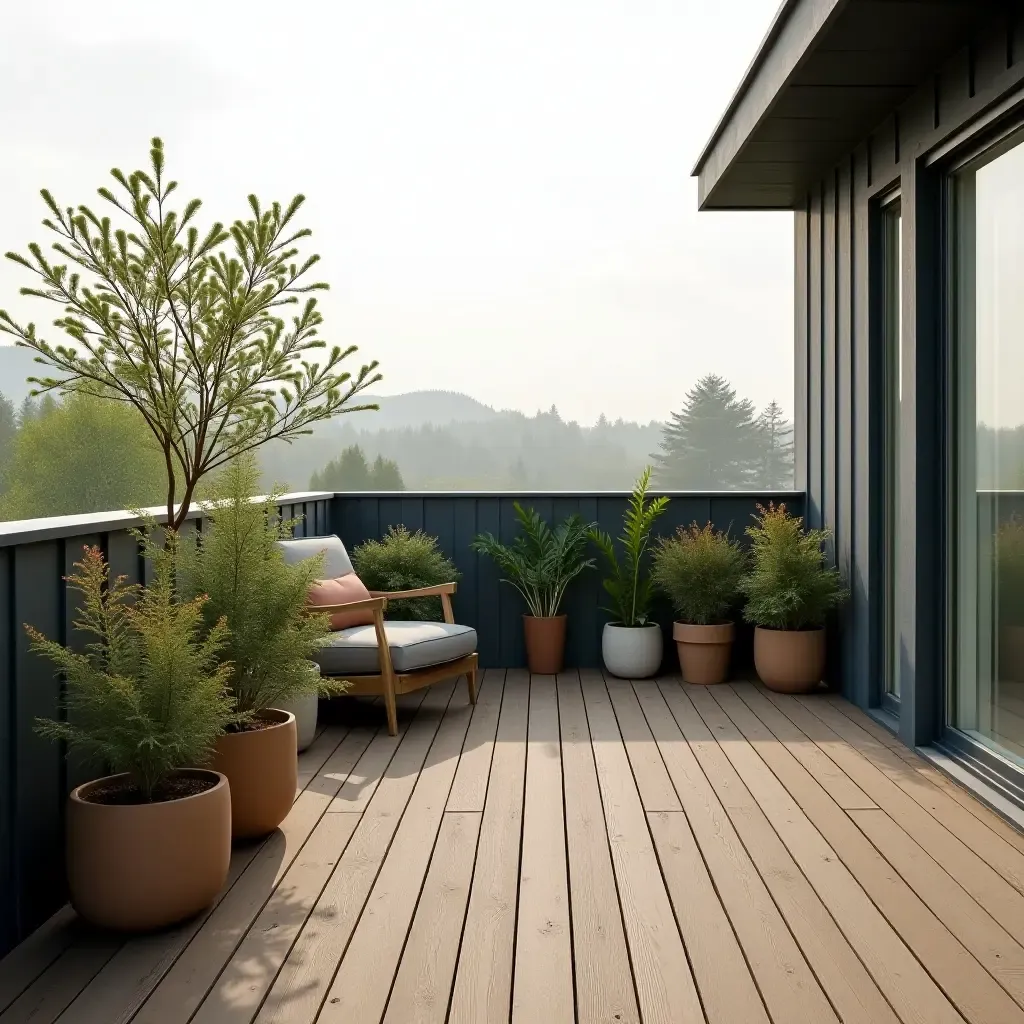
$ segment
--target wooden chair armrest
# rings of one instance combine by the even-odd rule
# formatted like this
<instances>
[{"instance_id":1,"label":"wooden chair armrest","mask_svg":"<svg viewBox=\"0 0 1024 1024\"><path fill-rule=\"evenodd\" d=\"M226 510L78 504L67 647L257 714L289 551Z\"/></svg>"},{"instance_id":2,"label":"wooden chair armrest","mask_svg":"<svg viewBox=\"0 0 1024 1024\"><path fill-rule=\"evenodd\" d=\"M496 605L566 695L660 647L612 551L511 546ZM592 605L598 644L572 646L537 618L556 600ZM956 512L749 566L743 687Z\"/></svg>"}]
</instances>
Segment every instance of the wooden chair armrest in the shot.
<instances>
[{"instance_id":1,"label":"wooden chair armrest","mask_svg":"<svg viewBox=\"0 0 1024 1024\"><path fill-rule=\"evenodd\" d=\"M450 595L454 594L456 590L456 583L452 582L436 585L400 591L369 591L374 598L384 598L388 600L413 598L433 596Z\"/></svg>"},{"instance_id":2,"label":"wooden chair armrest","mask_svg":"<svg viewBox=\"0 0 1024 1024\"><path fill-rule=\"evenodd\" d=\"M368 609L383 612L387 601L381 596L372 596L372 598L332 605L307 605L304 612L309 615L320 614L333 614L341 612L348 612Z\"/></svg>"}]
</instances>

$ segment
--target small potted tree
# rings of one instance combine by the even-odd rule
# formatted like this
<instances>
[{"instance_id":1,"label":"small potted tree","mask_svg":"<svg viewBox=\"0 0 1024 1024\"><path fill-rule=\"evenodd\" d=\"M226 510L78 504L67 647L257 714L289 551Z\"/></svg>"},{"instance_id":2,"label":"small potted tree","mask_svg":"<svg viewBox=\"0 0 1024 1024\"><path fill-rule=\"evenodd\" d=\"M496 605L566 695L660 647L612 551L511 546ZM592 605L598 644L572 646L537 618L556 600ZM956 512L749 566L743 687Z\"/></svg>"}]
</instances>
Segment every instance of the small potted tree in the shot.
<instances>
[{"instance_id":1,"label":"small potted tree","mask_svg":"<svg viewBox=\"0 0 1024 1024\"><path fill-rule=\"evenodd\" d=\"M33 651L51 659L65 676L67 721L41 721L38 731L69 746L114 773L76 788L69 797L66 822L68 877L71 903L82 918L98 926L127 932L165 928L208 908L227 879L231 847L231 804L227 780L218 772L188 767L206 761L234 713L226 691L228 669L221 661L227 629L220 619L203 628L204 599L179 600L175 586L177 543L172 533L164 546L149 546L155 576L145 589L108 579L108 568L98 548L87 548L67 584L82 600L74 626L89 641L81 652L58 644L27 625Z\"/></svg>"},{"instance_id":2,"label":"small potted tree","mask_svg":"<svg viewBox=\"0 0 1024 1024\"><path fill-rule=\"evenodd\" d=\"M478 535L472 543L473 550L491 557L505 574L503 581L514 587L524 598L529 612L523 616L528 665L534 674L555 674L563 668L566 636L566 616L559 611L567 587L583 570L594 567L594 559L585 557L589 536L594 524L586 524L579 515L572 515L553 529L546 524L534 509L525 509L516 501L514 508L521 531L512 544L506 545L489 533Z\"/></svg>"},{"instance_id":3,"label":"small potted tree","mask_svg":"<svg viewBox=\"0 0 1024 1024\"><path fill-rule=\"evenodd\" d=\"M602 656L606 669L614 675L625 678L646 678L655 674L661 666L663 646L660 624L650 621L653 593L645 562L653 524L669 504L667 496L647 501L651 470L648 466L636 483L624 517L624 528L619 540L624 556L621 562L610 534L594 529L590 536L607 562L611 574L603 580L603 587L611 599L611 606L605 609L614 617L604 625L602 637Z\"/></svg>"},{"instance_id":4,"label":"small potted tree","mask_svg":"<svg viewBox=\"0 0 1024 1024\"><path fill-rule=\"evenodd\" d=\"M281 706L317 694L323 682L310 658L330 640L330 626L326 615L307 614L307 594L322 571L321 557L287 565L275 542L291 535L295 522L279 520L276 493L255 499L260 474L252 457L244 455L228 466L204 503L204 527L196 542L184 549L182 581L185 592L208 595L203 611L209 629L223 618L230 632L223 653L236 720L217 741L211 766L229 778L232 797L232 831L235 838L253 838L271 833L285 818L294 800L297 778L297 728L294 714Z\"/></svg>"},{"instance_id":5,"label":"small potted tree","mask_svg":"<svg viewBox=\"0 0 1024 1024\"><path fill-rule=\"evenodd\" d=\"M669 600L677 617L672 628L682 675L686 682L705 685L723 682L727 678L736 628L730 616L737 603L740 579L745 565L745 557L738 544L724 532L715 530L710 523L701 528L695 523L661 542L654 554L653 578L656 586Z\"/></svg>"},{"instance_id":6,"label":"small potted tree","mask_svg":"<svg viewBox=\"0 0 1024 1024\"><path fill-rule=\"evenodd\" d=\"M761 680L771 689L786 693L809 692L818 686L824 672L826 657L825 621L829 611L842 603L847 595L838 568L827 566L824 545L831 535L827 530L804 530L802 518L789 515L784 505L759 506L754 525L746 531L752 542L752 562L750 570L741 580L740 587L747 599L744 617L755 625L754 651L755 667Z\"/></svg>"}]
</instances>

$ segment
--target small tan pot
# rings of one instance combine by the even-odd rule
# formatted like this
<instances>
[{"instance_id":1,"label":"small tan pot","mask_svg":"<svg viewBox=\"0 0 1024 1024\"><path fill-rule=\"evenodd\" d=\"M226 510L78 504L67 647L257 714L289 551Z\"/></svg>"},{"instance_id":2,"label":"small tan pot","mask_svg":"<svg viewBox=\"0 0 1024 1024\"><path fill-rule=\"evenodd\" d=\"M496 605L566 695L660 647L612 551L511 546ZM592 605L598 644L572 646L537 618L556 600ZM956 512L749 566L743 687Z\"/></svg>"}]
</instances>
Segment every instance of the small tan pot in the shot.
<instances>
[{"instance_id":1,"label":"small tan pot","mask_svg":"<svg viewBox=\"0 0 1024 1024\"><path fill-rule=\"evenodd\" d=\"M677 621L673 623L673 638L676 644L683 680L688 683L707 685L724 682L728 676L729 666L736 627L732 622L713 625L695 625Z\"/></svg>"},{"instance_id":2,"label":"small tan pot","mask_svg":"<svg viewBox=\"0 0 1024 1024\"><path fill-rule=\"evenodd\" d=\"M539 617L524 615L523 617L528 666L531 673L547 675L559 673L563 668L566 637L567 616Z\"/></svg>"},{"instance_id":3,"label":"small tan pot","mask_svg":"<svg viewBox=\"0 0 1024 1024\"><path fill-rule=\"evenodd\" d=\"M820 683L824 672L826 660L826 634L824 628L805 630L779 630L756 627L754 639L754 655L755 667L759 677L769 689L783 693L805 693L814 690Z\"/></svg>"},{"instance_id":4,"label":"small tan pot","mask_svg":"<svg viewBox=\"0 0 1024 1024\"><path fill-rule=\"evenodd\" d=\"M111 776L77 787L69 797L66 823L68 876L71 904L80 916L93 925L119 931L140 932L163 928L187 919L209 907L226 881L231 853L231 804L228 781L214 772L190 768L176 775L207 779L216 783L204 792L174 800L132 805L114 805L89 802L89 794L126 776Z\"/></svg>"},{"instance_id":5,"label":"small tan pot","mask_svg":"<svg viewBox=\"0 0 1024 1024\"><path fill-rule=\"evenodd\" d=\"M258 713L258 718L274 724L264 729L227 733L218 738L211 768L225 775L230 783L231 800L232 838L249 839L267 835L279 826L291 809L297 785L297 733L294 713L277 710L265 710Z\"/></svg>"}]
</instances>

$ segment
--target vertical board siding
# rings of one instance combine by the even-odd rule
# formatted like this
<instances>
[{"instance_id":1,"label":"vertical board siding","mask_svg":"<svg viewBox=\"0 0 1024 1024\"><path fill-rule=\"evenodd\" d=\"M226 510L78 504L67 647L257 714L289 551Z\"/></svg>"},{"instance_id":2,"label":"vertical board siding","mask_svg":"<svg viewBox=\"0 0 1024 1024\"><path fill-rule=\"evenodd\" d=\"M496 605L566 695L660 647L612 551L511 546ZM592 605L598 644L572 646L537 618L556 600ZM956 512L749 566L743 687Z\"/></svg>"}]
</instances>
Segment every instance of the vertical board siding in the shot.
<instances>
[{"instance_id":1,"label":"vertical board siding","mask_svg":"<svg viewBox=\"0 0 1024 1024\"><path fill-rule=\"evenodd\" d=\"M98 519L94 528L87 523L46 531L56 535L20 544L15 536L0 538L0 880L0 956L20 942L65 902L64 841L64 809L69 790L102 773L77 757L67 758L64 747L36 734L37 719L60 719L63 715L63 681L50 664L32 652L24 624L31 624L47 636L80 650L87 639L73 626L78 616L78 596L64 584L87 546L98 546L109 564L111 577L123 576L129 584L144 582L146 571L138 541L126 528L106 529ZM328 496L281 505L282 517L303 516L295 531L301 536L329 533L330 501ZM183 533L192 533L202 525L198 516L186 523Z\"/></svg>"},{"instance_id":2,"label":"vertical board siding","mask_svg":"<svg viewBox=\"0 0 1024 1024\"><path fill-rule=\"evenodd\" d=\"M808 522L834 531L836 559L851 587L851 600L839 615L839 657L832 667L846 697L863 707L879 703L881 690L882 522L884 379L881 345L879 243L873 220L879 196L896 184L902 189L904 302L903 307L903 465L917 470L902 473L900 579L905 580L899 623L904 651L902 736L909 743L929 743L940 729L942 617L939 599L943 589L936 554L941 545L941 467L935 440L941 435L942 287L938 254L942 251L940 177L920 159L1021 87L1024 29L1022 15L1000 10L939 67L927 74L913 93L833 169L808 184L808 201L796 209L795 280L795 376L797 480L806 481Z\"/></svg>"}]
</instances>

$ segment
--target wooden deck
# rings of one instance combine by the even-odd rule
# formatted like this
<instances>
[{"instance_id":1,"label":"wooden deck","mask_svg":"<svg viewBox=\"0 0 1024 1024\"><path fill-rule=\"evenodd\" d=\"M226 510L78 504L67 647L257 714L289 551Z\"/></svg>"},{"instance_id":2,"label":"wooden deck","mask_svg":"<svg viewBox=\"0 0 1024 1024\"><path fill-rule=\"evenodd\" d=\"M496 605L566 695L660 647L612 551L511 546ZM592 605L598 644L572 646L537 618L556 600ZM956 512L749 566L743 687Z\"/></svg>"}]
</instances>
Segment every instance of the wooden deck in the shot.
<instances>
[{"instance_id":1,"label":"wooden deck","mask_svg":"<svg viewBox=\"0 0 1024 1024\"><path fill-rule=\"evenodd\" d=\"M210 914L178 930L126 941L85 931L65 911L0 963L1 1024L245 1024L426 1024L680 1022L807 1024L918 1024L1024 1022L1024 838L840 698L783 698L746 683L703 689L668 680L633 684L575 671L553 679L489 670L475 711L467 706L465 686L441 686L403 700L400 736L391 739L377 718L325 729L301 760L300 792L283 829L261 844L236 849L228 888Z\"/></svg>"}]
</instances>

